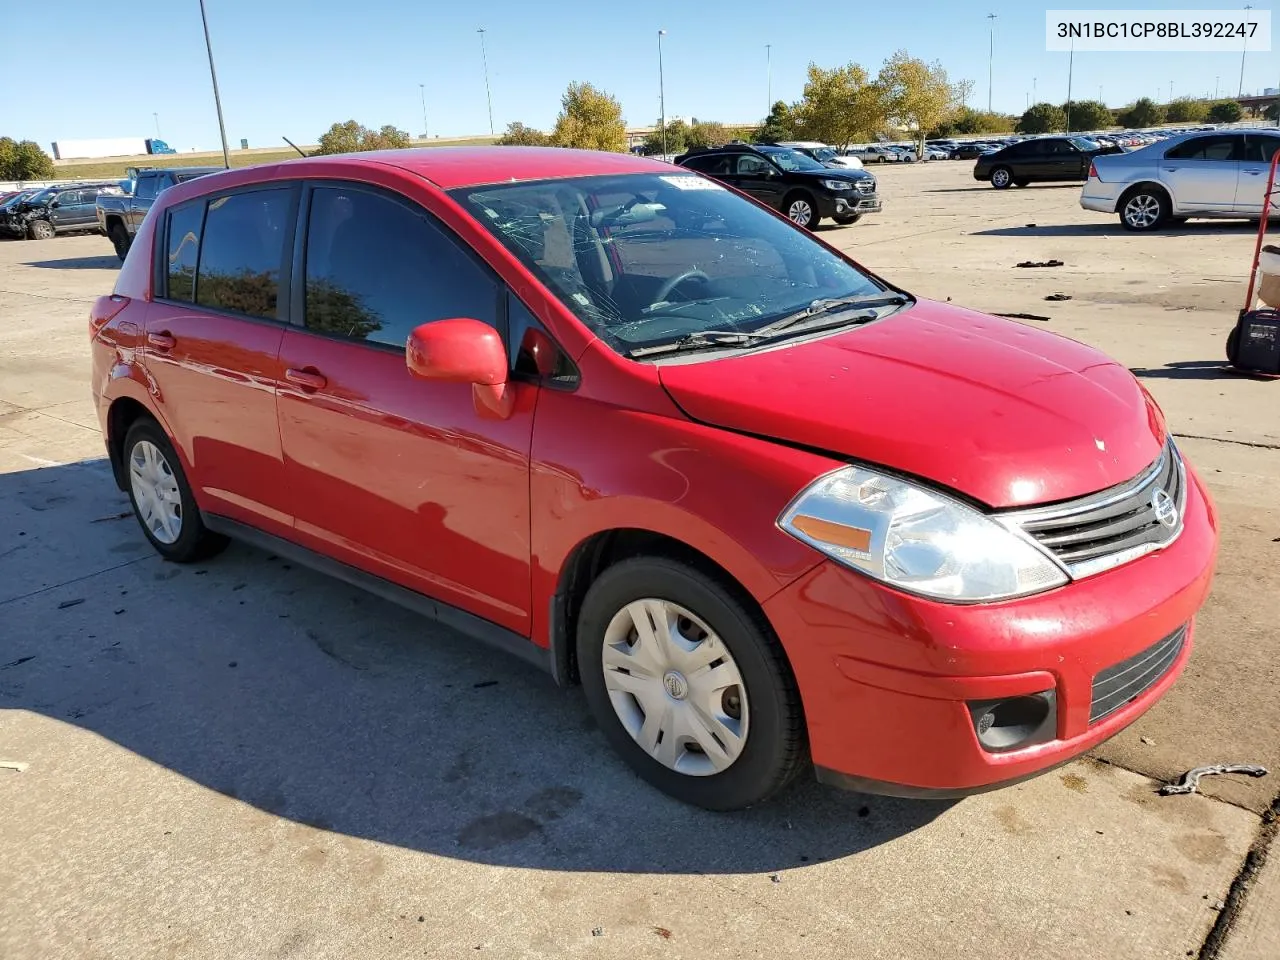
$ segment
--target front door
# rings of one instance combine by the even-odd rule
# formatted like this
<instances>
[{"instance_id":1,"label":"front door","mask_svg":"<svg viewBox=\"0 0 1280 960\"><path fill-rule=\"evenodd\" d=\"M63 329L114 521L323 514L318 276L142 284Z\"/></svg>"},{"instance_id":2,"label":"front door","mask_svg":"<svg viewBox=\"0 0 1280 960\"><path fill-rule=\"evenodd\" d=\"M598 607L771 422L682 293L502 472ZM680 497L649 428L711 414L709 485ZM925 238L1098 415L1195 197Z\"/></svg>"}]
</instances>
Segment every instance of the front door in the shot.
<instances>
[{"instance_id":1,"label":"front door","mask_svg":"<svg viewBox=\"0 0 1280 960\"><path fill-rule=\"evenodd\" d=\"M1234 209L1237 213L1260 217L1270 171L1272 158L1280 148L1280 134L1250 132L1244 135L1244 150L1238 170Z\"/></svg>"},{"instance_id":2,"label":"front door","mask_svg":"<svg viewBox=\"0 0 1280 960\"><path fill-rule=\"evenodd\" d=\"M202 198L168 209L155 241L164 246L166 268L146 317L145 366L151 378L158 409L186 463L201 508L285 536L293 530L276 416L276 388L279 377L279 352L287 315L287 296L282 294L287 254L291 252L298 189L273 186Z\"/></svg>"},{"instance_id":3,"label":"front door","mask_svg":"<svg viewBox=\"0 0 1280 960\"><path fill-rule=\"evenodd\" d=\"M733 168L728 178L728 182L762 202L775 208L779 207L782 199L782 175L772 163L757 154L744 154L736 155Z\"/></svg>"},{"instance_id":4,"label":"front door","mask_svg":"<svg viewBox=\"0 0 1280 960\"><path fill-rule=\"evenodd\" d=\"M337 184L312 187L307 204L301 325L286 332L281 352L284 382L279 392L279 421L287 481L296 512L296 538L306 546L529 636L530 628L529 458L537 385L514 382L515 408L504 420L478 407L470 384L426 382L409 376L405 358L405 340L416 325L445 318L468 317L505 327L505 287L437 221L408 199L369 187Z\"/></svg>"},{"instance_id":5,"label":"front door","mask_svg":"<svg viewBox=\"0 0 1280 960\"><path fill-rule=\"evenodd\" d=\"M1239 159L1243 152L1243 134L1217 134L1191 138L1169 149L1159 163L1161 180L1169 186L1178 211L1205 210L1227 214L1234 208L1239 168Z\"/></svg>"},{"instance_id":6,"label":"front door","mask_svg":"<svg viewBox=\"0 0 1280 960\"><path fill-rule=\"evenodd\" d=\"M75 223L80 203L81 191L77 190L62 191L54 198L50 205L49 218L50 222L56 231L72 229Z\"/></svg>"}]
</instances>

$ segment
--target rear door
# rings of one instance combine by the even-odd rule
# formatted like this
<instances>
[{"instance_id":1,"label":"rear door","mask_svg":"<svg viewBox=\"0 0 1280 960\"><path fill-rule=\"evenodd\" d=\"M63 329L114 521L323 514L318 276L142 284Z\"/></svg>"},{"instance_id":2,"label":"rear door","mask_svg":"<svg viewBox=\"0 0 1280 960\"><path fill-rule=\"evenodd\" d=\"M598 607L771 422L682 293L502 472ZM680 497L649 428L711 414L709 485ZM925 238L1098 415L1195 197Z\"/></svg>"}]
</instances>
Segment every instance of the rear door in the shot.
<instances>
[{"instance_id":1,"label":"rear door","mask_svg":"<svg viewBox=\"0 0 1280 960\"><path fill-rule=\"evenodd\" d=\"M276 411L280 348L288 316L288 284L299 187L292 184L268 184L193 200L167 210L158 231L157 295L147 315L144 361L151 378L158 409L185 461L201 509L286 537L292 533L292 511L285 480Z\"/></svg>"},{"instance_id":2,"label":"rear door","mask_svg":"<svg viewBox=\"0 0 1280 960\"><path fill-rule=\"evenodd\" d=\"M1234 208L1236 212L1252 216L1261 215L1272 159L1280 147L1280 134L1249 132L1244 135L1243 151L1238 170Z\"/></svg>"},{"instance_id":3,"label":"rear door","mask_svg":"<svg viewBox=\"0 0 1280 960\"><path fill-rule=\"evenodd\" d=\"M1004 148L1001 152L998 160L992 159L992 167L1003 164L1011 169L1015 179L1039 180L1048 176L1048 157L1039 140L1027 143L1017 144Z\"/></svg>"},{"instance_id":4,"label":"rear door","mask_svg":"<svg viewBox=\"0 0 1280 960\"><path fill-rule=\"evenodd\" d=\"M476 402L472 384L424 381L408 374L404 345L411 330L420 324L453 317L472 317L506 331L506 288L451 231L420 206L400 194L365 185L317 183L304 202L304 233L294 260L301 278L294 296L302 322L286 331L281 354L284 381L279 392L279 427L285 459L286 482L296 509L296 539L311 548L528 636L530 632L529 458L537 384L513 382L514 408L506 419L487 414ZM573 228L560 223L566 241ZM571 244L560 251L574 258Z\"/></svg>"},{"instance_id":5,"label":"rear door","mask_svg":"<svg viewBox=\"0 0 1280 960\"><path fill-rule=\"evenodd\" d=\"M766 159L753 153L742 153L734 156L732 171L728 179L730 183L764 203L776 208L781 204L784 180L780 171Z\"/></svg>"},{"instance_id":6,"label":"rear door","mask_svg":"<svg viewBox=\"0 0 1280 960\"><path fill-rule=\"evenodd\" d=\"M98 187L88 187L80 189L80 199L73 209L72 216L64 226L78 228L85 228L96 224L96 202L100 191Z\"/></svg>"},{"instance_id":7,"label":"rear door","mask_svg":"<svg viewBox=\"0 0 1280 960\"><path fill-rule=\"evenodd\" d=\"M1244 152L1244 136L1228 133L1193 137L1168 149L1159 163L1160 178L1169 188L1178 211L1199 211L1229 213L1234 210L1241 157Z\"/></svg>"},{"instance_id":8,"label":"rear door","mask_svg":"<svg viewBox=\"0 0 1280 960\"><path fill-rule=\"evenodd\" d=\"M141 174L135 184L135 191L133 197L126 202L126 225L130 235L134 234L158 194L159 186L159 177L154 174Z\"/></svg>"}]
</instances>

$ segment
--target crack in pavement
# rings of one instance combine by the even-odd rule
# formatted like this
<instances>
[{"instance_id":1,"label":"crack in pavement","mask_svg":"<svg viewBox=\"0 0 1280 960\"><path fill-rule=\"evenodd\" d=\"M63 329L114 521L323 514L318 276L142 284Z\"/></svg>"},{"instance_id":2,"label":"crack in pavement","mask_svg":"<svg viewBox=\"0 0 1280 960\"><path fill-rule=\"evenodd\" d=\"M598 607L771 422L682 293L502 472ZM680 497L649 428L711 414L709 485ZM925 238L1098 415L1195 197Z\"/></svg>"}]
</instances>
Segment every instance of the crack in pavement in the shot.
<instances>
[{"instance_id":1,"label":"crack in pavement","mask_svg":"<svg viewBox=\"0 0 1280 960\"><path fill-rule=\"evenodd\" d=\"M1280 831L1280 793L1263 816L1258 833L1229 889L1224 905L1203 943L1197 960L1216 960L1228 938L1245 904L1251 884L1267 861L1271 847Z\"/></svg>"},{"instance_id":2,"label":"crack in pavement","mask_svg":"<svg viewBox=\"0 0 1280 960\"><path fill-rule=\"evenodd\" d=\"M1172 435L1180 439L1190 439L1210 441L1244 446L1257 449L1280 450L1280 443L1241 440L1201 435L1178 433Z\"/></svg>"},{"instance_id":3,"label":"crack in pavement","mask_svg":"<svg viewBox=\"0 0 1280 960\"><path fill-rule=\"evenodd\" d=\"M104 569L42 588L20 595L0 600L0 607L49 592L69 585L82 582L142 561L155 558L157 554L149 553L149 554L119 563Z\"/></svg>"}]
</instances>

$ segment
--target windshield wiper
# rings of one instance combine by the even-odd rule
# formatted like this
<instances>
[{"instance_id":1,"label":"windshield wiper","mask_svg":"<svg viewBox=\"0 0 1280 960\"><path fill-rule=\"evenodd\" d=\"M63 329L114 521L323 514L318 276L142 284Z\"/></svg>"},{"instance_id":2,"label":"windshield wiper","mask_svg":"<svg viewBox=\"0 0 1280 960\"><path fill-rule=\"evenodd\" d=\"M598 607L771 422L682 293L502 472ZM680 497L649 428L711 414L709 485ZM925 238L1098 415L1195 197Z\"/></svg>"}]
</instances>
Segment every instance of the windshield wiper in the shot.
<instances>
[{"instance_id":1,"label":"windshield wiper","mask_svg":"<svg viewBox=\"0 0 1280 960\"><path fill-rule=\"evenodd\" d=\"M635 348L627 352L627 357L634 358L660 354L743 346L765 338L763 334L756 332L726 331L717 331L711 330L692 333L670 342Z\"/></svg>"},{"instance_id":2,"label":"windshield wiper","mask_svg":"<svg viewBox=\"0 0 1280 960\"><path fill-rule=\"evenodd\" d=\"M880 296L865 296L814 300L804 308L756 330L755 334L771 335L786 329L794 328L813 318L848 308L872 308L893 305L903 305L909 302L908 298L900 294L887 294ZM868 319L876 319L874 316L853 318L852 322L862 322Z\"/></svg>"}]
</instances>

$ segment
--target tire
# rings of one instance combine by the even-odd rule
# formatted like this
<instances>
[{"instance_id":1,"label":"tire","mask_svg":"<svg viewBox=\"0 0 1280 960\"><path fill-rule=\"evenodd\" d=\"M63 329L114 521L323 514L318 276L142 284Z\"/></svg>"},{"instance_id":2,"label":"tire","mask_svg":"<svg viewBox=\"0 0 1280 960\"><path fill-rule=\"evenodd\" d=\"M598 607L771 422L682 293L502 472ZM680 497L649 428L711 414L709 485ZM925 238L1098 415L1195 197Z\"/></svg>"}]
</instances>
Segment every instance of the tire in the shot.
<instances>
[{"instance_id":1,"label":"tire","mask_svg":"<svg viewBox=\"0 0 1280 960\"><path fill-rule=\"evenodd\" d=\"M814 200L809 194L802 192L796 192L785 196L780 211L798 226L811 230L816 228L821 219L818 209Z\"/></svg>"},{"instance_id":2,"label":"tire","mask_svg":"<svg viewBox=\"0 0 1280 960\"><path fill-rule=\"evenodd\" d=\"M121 262L125 260L131 245L131 240L124 225L116 221L109 229L107 234L113 245L116 253Z\"/></svg>"},{"instance_id":3,"label":"tire","mask_svg":"<svg viewBox=\"0 0 1280 960\"><path fill-rule=\"evenodd\" d=\"M123 460L130 500L142 530L153 547L164 559L179 563L190 563L210 557L226 547L226 538L208 531L204 525L179 459L163 430L150 417L140 417L129 427L123 446Z\"/></svg>"},{"instance_id":4,"label":"tire","mask_svg":"<svg viewBox=\"0 0 1280 960\"><path fill-rule=\"evenodd\" d=\"M28 237L33 240L46 240L55 237L55 231L52 225L49 221L41 219L31 221L28 225Z\"/></svg>"},{"instance_id":5,"label":"tire","mask_svg":"<svg viewBox=\"0 0 1280 960\"><path fill-rule=\"evenodd\" d=\"M1237 324L1229 333L1226 343L1226 356L1229 363L1233 364L1237 346L1239 333L1239 325Z\"/></svg>"},{"instance_id":6,"label":"tire","mask_svg":"<svg viewBox=\"0 0 1280 960\"><path fill-rule=\"evenodd\" d=\"M1123 195L1118 205L1118 215L1124 229L1134 232L1150 232L1160 229L1169 221L1171 214L1171 205L1168 195L1162 190L1153 187L1139 186Z\"/></svg>"},{"instance_id":7,"label":"tire","mask_svg":"<svg viewBox=\"0 0 1280 960\"><path fill-rule=\"evenodd\" d=\"M1016 178L1013 182L1015 187L1022 188L1027 187L1030 181L1026 178Z\"/></svg>"},{"instance_id":8,"label":"tire","mask_svg":"<svg viewBox=\"0 0 1280 960\"><path fill-rule=\"evenodd\" d=\"M991 172L990 182L993 188L1002 190L1008 188L1013 182L1013 177L1012 172L1007 166L997 166Z\"/></svg>"},{"instance_id":9,"label":"tire","mask_svg":"<svg viewBox=\"0 0 1280 960\"><path fill-rule=\"evenodd\" d=\"M841 225L850 225L856 223L862 218L863 214L846 214L844 215L838 215L833 217L834 222Z\"/></svg>"},{"instance_id":10,"label":"tire","mask_svg":"<svg viewBox=\"0 0 1280 960\"><path fill-rule=\"evenodd\" d=\"M579 614L576 640L579 669L588 706L611 745L642 779L680 801L712 810L737 810L762 802L783 789L803 767L807 757L804 721L798 692L784 653L762 615L748 608L718 580L673 559L640 556L611 566L590 586ZM666 626L647 643L636 628L639 622ZM641 746L639 737L654 737L652 747ZM659 718L649 734L650 716ZM647 713L641 700L655 705ZM675 643L657 638L675 635Z\"/></svg>"}]
</instances>

